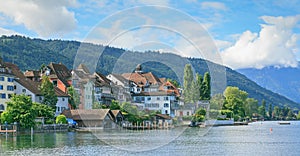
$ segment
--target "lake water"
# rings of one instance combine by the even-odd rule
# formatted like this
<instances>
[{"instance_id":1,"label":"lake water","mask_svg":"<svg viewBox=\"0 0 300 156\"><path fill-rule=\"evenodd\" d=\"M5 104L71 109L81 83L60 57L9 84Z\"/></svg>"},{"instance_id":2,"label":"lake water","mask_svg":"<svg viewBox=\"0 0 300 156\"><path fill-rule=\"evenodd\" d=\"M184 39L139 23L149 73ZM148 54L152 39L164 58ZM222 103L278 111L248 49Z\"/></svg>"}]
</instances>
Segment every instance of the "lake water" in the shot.
<instances>
[{"instance_id":1,"label":"lake water","mask_svg":"<svg viewBox=\"0 0 300 156\"><path fill-rule=\"evenodd\" d=\"M252 123L247 126L228 126L208 128L179 128L171 130L129 131L131 130L97 131L92 133L80 132L56 133L48 133L29 135L19 135L16 137L2 135L0 138L0 155L61 155L147 155L151 156L156 155L169 155L173 156L190 155L270 155L300 155L300 122L294 121L289 125L279 125L278 122L260 122Z\"/></svg>"}]
</instances>

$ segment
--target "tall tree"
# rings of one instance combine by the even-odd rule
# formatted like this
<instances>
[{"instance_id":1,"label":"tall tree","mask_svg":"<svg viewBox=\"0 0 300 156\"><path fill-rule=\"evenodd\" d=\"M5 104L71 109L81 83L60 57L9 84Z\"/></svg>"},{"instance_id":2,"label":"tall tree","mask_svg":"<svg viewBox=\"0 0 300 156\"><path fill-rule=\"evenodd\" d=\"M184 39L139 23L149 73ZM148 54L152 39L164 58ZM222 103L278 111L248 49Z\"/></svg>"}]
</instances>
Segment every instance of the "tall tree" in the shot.
<instances>
[{"instance_id":1,"label":"tall tree","mask_svg":"<svg viewBox=\"0 0 300 156\"><path fill-rule=\"evenodd\" d=\"M47 76L43 76L42 79L42 83L40 87L40 89L44 98L42 102L42 103L47 105L49 106L55 110L56 108L56 104L58 100L57 95L56 96L54 88L53 84L52 84Z\"/></svg>"},{"instance_id":2,"label":"tall tree","mask_svg":"<svg viewBox=\"0 0 300 156\"><path fill-rule=\"evenodd\" d=\"M202 92L203 86L202 85L203 79L202 75L201 75L198 73L196 73L196 81L199 87L199 100L202 100L202 93L203 91Z\"/></svg>"},{"instance_id":3,"label":"tall tree","mask_svg":"<svg viewBox=\"0 0 300 156\"><path fill-rule=\"evenodd\" d=\"M69 101L69 102L72 107L72 109L74 109L78 108L78 107L80 103L80 99L79 95L76 91L73 86L69 87L68 87L67 91L70 96Z\"/></svg>"},{"instance_id":4,"label":"tall tree","mask_svg":"<svg viewBox=\"0 0 300 156\"><path fill-rule=\"evenodd\" d=\"M272 112L274 118L277 119L279 119L280 113L280 108L277 106L275 106L273 110L273 114Z\"/></svg>"},{"instance_id":5,"label":"tall tree","mask_svg":"<svg viewBox=\"0 0 300 156\"><path fill-rule=\"evenodd\" d=\"M246 116L251 117L252 117L253 114L258 112L258 101L256 99L252 98L248 98L246 99L245 108L245 112Z\"/></svg>"},{"instance_id":6,"label":"tall tree","mask_svg":"<svg viewBox=\"0 0 300 156\"><path fill-rule=\"evenodd\" d=\"M184 97L184 101L188 103L188 102L192 102L191 90L193 79L193 72L191 66L191 64L186 64L184 70L184 86L183 86L184 88L183 93Z\"/></svg>"},{"instance_id":7,"label":"tall tree","mask_svg":"<svg viewBox=\"0 0 300 156\"><path fill-rule=\"evenodd\" d=\"M258 108L258 112L261 116L265 118L266 116L266 104L265 100L262 100L262 105Z\"/></svg>"},{"instance_id":8,"label":"tall tree","mask_svg":"<svg viewBox=\"0 0 300 156\"><path fill-rule=\"evenodd\" d=\"M203 81L202 84L202 89L203 87L202 92L202 99L200 100L210 100L211 96L211 85L210 87L211 83L211 78L209 73L207 71L204 75Z\"/></svg>"},{"instance_id":9,"label":"tall tree","mask_svg":"<svg viewBox=\"0 0 300 156\"><path fill-rule=\"evenodd\" d=\"M268 115L269 119L272 119L273 118L272 113L272 108L273 110L271 102L268 107Z\"/></svg>"},{"instance_id":10,"label":"tall tree","mask_svg":"<svg viewBox=\"0 0 300 156\"><path fill-rule=\"evenodd\" d=\"M195 103L199 100L200 94L200 87L196 80L195 79L192 83L191 91L190 95L191 93L191 100L194 104Z\"/></svg>"},{"instance_id":11,"label":"tall tree","mask_svg":"<svg viewBox=\"0 0 300 156\"><path fill-rule=\"evenodd\" d=\"M235 119L235 121L237 116L237 118L241 118L245 117L245 102L247 98L248 94L247 92L241 90L240 91L238 87L232 87L230 86L226 88L224 92L225 100L224 104L223 109L232 111L234 116L236 116Z\"/></svg>"}]
</instances>

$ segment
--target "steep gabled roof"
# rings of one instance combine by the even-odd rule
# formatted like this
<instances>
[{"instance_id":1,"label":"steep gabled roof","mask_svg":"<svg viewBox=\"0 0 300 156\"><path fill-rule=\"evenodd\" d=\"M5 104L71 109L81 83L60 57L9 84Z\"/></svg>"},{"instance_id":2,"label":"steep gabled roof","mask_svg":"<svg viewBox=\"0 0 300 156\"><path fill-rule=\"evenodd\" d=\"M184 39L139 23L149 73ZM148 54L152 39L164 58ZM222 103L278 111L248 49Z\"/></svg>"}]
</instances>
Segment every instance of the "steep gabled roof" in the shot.
<instances>
[{"instance_id":1,"label":"steep gabled roof","mask_svg":"<svg viewBox=\"0 0 300 156\"><path fill-rule=\"evenodd\" d=\"M99 83L106 86L110 86L111 82L112 81L107 78L106 77L106 76L98 72L96 72L95 71L94 76L96 76L96 80L99 82L101 82Z\"/></svg>"},{"instance_id":2,"label":"steep gabled roof","mask_svg":"<svg viewBox=\"0 0 300 156\"><path fill-rule=\"evenodd\" d=\"M90 72L86 65L84 64L80 64L77 68L76 70L82 71L87 74L90 74Z\"/></svg>"},{"instance_id":3,"label":"steep gabled roof","mask_svg":"<svg viewBox=\"0 0 300 156\"><path fill-rule=\"evenodd\" d=\"M17 65L10 63L6 63L6 66L10 68L13 74L14 75L16 76L15 81L19 83L21 85L27 89L31 92L37 95L41 95L41 93L38 86L40 85L38 83L26 78L23 74L19 69Z\"/></svg>"},{"instance_id":4,"label":"steep gabled roof","mask_svg":"<svg viewBox=\"0 0 300 156\"><path fill-rule=\"evenodd\" d=\"M54 86L54 90L56 95L59 97L69 97L69 95L59 89L58 87Z\"/></svg>"},{"instance_id":5,"label":"steep gabled roof","mask_svg":"<svg viewBox=\"0 0 300 156\"><path fill-rule=\"evenodd\" d=\"M40 77L40 71L36 70L26 70L24 74L26 78L27 77Z\"/></svg>"},{"instance_id":6,"label":"steep gabled roof","mask_svg":"<svg viewBox=\"0 0 300 156\"><path fill-rule=\"evenodd\" d=\"M129 84L129 80L128 80L121 75L117 74L110 74L113 76L125 85L128 85Z\"/></svg>"},{"instance_id":7,"label":"steep gabled roof","mask_svg":"<svg viewBox=\"0 0 300 156\"><path fill-rule=\"evenodd\" d=\"M113 113L108 109L94 109L88 110L78 109L76 110L65 110L61 113L63 114L68 118L72 118L74 120L104 120L107 115L109 115L111 119L112 118L111 114Z\"/></svg>"},{"instance_id":8,"label":"steep gabled roof","mask_svg":"<svg viewBox=\"0 0 300 156\"><path fill-rule=\"evenodd\" d=\"M140 73L134 72L136 73L126 73L122 74L123 77L128 80L135 82L138 86L143 87L141 86L146 86L147 84L152 85L159 85L161 84L160 79L155 76L152 72L144 73Z\"/></svg>"},{"instance_id":9,"label":"steep gabled roof","mask_svg":"<svg viewBox=\"0 0 300 156\"><path fill-rule=\"evenodd\" d=\"M53 63L52 62L46 67L49 67L51 70L49 77L52 78L57 78L63 82L65 86L69 87L71 85L68 82L68 80L72 78L71 72L70 72L66 66L60 63L59 64Z\"/></svg>"},{"instance_id":10,"label":"steep gabled roof","mask_svg":"<svg viewBox=\"0 0 300 156\"><path fill-rule=\"evenodd\" d=\"M177 96L179 97L180 95L180 93L176 86L174 85L169 81L167 81L163 83L159 88L159 90L168 92L169 93L173 93ZM165 86L169 88L167 89L163 88L166 87Z\"/></svg>"},{"instance_id":11,"label":"steep gabled roof","mask_svg":"<svg viewBox=\"0 0 300 156\"><path fill-rule=\"evenodd\" d=\"M119 113L122 117L123 116L122 112L119 110L111 110L114 118L116 118Z\"/></svg>"}]
</instances>

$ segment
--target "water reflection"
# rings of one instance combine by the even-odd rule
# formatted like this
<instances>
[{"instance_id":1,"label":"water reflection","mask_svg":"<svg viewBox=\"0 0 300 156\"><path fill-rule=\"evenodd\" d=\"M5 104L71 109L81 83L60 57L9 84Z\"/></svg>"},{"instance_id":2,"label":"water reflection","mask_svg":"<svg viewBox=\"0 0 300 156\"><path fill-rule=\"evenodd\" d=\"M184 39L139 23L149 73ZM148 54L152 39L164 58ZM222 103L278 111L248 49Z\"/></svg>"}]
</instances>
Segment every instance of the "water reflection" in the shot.
<instances>
[{"instance_id":1,"label":"water reflection","mask_svg":"<svg viewBox=\"0 0 300 156\"><path fill-rule=\"evenodd\" d=\"M90 133L83 132L53 133L44 133L34 134L32 138L28 135L8 136L7 138L3 135L0 136L0 155L152 155L228 155L281 155L285 154L292 155L298 155L300 152L300 139L300 126L299 122L294 122L288 126L284 126L280 125L276 122L264 122L263 124L259 123L254 123L247 126L230 127L215 127L209 130L196 128L186 128L182 134L178 135L183 129L171 130L130 131L126 130L106 131L101 131ZM274 129L270 134L270 128Z\"/></svg>"}]
</instances>

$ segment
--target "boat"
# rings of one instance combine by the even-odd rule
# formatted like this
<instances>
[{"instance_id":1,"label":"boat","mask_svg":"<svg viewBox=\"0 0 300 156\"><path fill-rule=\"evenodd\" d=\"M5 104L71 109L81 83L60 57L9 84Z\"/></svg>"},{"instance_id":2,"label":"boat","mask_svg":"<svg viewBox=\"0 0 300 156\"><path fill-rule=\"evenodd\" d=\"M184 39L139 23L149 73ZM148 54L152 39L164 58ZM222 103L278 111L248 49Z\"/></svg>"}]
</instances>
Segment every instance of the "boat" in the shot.
<instances>
[{"instance_id":1,"label":"boat","mask_svg":"<svg viewBox=\"0 0 300 156\"><path fill-rule=\"evenodd\" d=\"M281 125L290 125L292 123L288 122L278 122L280 126Z\"/></svg>"}]
</instances>

